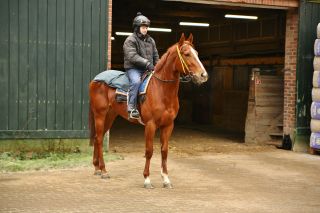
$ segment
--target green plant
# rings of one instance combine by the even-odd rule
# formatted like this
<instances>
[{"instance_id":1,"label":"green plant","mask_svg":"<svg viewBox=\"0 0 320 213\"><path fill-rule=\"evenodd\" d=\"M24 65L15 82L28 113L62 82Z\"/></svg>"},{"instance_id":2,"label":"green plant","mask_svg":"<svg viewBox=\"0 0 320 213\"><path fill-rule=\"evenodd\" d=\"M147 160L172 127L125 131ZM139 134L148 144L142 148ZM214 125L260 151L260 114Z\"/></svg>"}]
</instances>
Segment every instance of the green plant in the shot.
<instances>
[{"instance_id":1,"label":"green plant","mask_svg":"<svg viewBox=\"0 0 320 213\"><path fill-rule=\"evenodd\" d=\"M92 153L79 153L49 152L35 153L21 152L14 153L10 152L4 152L0 154L0 158L1 162L0 167L0 172L14 172L18 171L39 170L55 169L64 168L71 168L78 167L91 166L92 157ZM124 158L119 155L111 154L110 153L106 155L105 160L107 161L111 161L120 160Z\"/></svg>"}]
</instances>

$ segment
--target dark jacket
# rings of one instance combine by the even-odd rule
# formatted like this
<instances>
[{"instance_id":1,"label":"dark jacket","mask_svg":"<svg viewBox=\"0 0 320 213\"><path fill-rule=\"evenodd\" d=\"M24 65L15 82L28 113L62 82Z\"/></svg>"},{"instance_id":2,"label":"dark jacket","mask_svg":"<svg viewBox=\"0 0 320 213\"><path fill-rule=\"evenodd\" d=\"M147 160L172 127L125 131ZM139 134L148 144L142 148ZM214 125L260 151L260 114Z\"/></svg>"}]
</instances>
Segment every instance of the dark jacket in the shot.
<instances>
[{"instance_id":1,"label":"dark jacket","mask_svg":"<svg viewBox=\"0 0 320 213\"><path fill-rule=\"evenodd\" d=\"M132 34L132 35L128 36L124 43L123 47L124 55L124 66L125 70L127 70L131 68L135 68L139 69L146 70L146 69L150 62L154 65L158 62L159 58L158 52L156 48L155 40L148 35L144 36L146 37L138 36L137 32Z\"/></svg>"}]
</instances>

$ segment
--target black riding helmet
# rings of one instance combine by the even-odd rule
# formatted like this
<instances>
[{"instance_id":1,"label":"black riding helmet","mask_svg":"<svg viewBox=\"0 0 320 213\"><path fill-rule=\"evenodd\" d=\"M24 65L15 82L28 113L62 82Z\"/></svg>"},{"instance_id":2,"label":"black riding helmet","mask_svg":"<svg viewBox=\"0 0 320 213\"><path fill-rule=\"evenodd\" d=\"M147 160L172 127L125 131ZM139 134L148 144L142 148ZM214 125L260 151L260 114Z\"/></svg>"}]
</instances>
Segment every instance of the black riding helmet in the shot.
<instances>
[{"instance_id":1,"label":"black riding helmet","mask_svg":"<svg viewBox=\"0 0 320 213\"><path fill-rule=\"evenodd\" d=\"M138 12L136 16L133 21L133 28L136 28L142 26L140 25L144 25L149 27L150 25L150 20L145 16L141 14L143 13Z\"/></svg>"}]
</instances>

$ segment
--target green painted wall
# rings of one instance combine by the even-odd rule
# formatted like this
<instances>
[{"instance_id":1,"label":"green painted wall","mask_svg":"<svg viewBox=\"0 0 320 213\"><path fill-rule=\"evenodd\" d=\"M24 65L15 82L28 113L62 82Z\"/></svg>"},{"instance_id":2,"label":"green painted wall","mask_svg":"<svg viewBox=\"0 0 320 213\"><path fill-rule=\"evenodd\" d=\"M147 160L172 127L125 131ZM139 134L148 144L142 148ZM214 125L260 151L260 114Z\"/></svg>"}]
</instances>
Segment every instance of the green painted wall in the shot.
<instances>
[{"instance_id":1,"label":"green painted wall","mask_svg":"<svg viewBox=\"0 0 320 213\"><path fill-rule=\"evenodd\" d=\"M312 101L311 93L312 87L313 66L314 50L314 42L316 38L317 34L317 26L320 21L320 4L311 2L306 0L301 0L299 8L299 27L298 48L297 71L297 90L296 123L295 149L303 149L308 146L309 142L310 132L310 121L311 117L310 112L310 108Z\"/></svg>"},{"instance_id":2,"label":"green painted wall","mask_svg":"<svg viewBox=\"0 0 320 213\"><path fill-rule=\"evenodd\" d=\"M105 70L107 59L107 20L108 0L0 0L0 122L0 138L79 138L87 136L88 122L88 82L98 73Z\"/></svg>"}]
</instances>

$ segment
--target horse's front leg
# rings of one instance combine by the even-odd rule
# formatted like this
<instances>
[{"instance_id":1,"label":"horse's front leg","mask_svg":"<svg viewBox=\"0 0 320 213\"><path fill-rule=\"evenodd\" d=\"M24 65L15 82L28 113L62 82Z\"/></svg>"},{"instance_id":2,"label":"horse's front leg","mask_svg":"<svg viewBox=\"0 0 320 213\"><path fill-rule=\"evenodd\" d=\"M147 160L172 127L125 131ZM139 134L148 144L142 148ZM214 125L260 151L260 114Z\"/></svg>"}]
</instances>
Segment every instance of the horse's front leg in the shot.
<instances>
[{"instance_id":1,"label":"horse's front leg","mask_svg":"<svg viewBox=\"0 0 320 213\"><path fill-rule=\"evenodd\" d=\"M143 174L145 179L144 184L144 188L150 188L150 189L154 188L149 177L150 175L150 163L153 153L153 141L156 129L156 125L152 122L148 122L145 126L145 157L146 159L145 166Z\"/></svg>"},{"instance_id":2,"label":"horse's front leg","mask_svg":"<svg viewBox=\"0 0 320 213\"><path fill-rule=\"evenodd\" d=\"M161 163L161 174L163 181L163 187L166 188L173 188L168 176L167 162L168 152L168 145L169 139L171 135L174 125L173 123L168 126L162 127L160 130L161 151L162 162Z\"/></svg>"}]
</instances>

